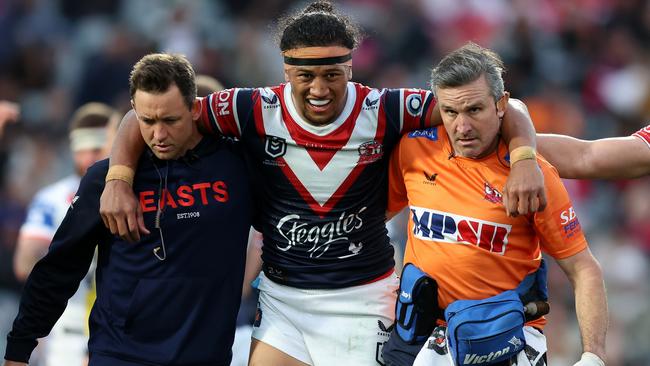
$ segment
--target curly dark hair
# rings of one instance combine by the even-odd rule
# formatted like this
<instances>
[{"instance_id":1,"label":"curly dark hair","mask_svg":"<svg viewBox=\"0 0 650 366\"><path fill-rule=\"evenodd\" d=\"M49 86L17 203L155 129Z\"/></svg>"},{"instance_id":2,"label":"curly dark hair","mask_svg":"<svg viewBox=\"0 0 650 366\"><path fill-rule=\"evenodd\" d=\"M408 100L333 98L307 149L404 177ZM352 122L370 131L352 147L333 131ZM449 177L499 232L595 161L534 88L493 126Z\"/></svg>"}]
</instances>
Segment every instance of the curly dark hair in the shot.
<instances>
[{"instance_id":1,"label":"curly dark hair","mask_svg":"<svg viewBox=\"0 0 650 366\"><path fill-rule=\"evenodd\" d=\"M353 49L358 45L361 39L361 34L358 26L348 17L336 12L334 6L330 1L322 0L318 0L313 2L301 11L284 17L279 20L278 31L279 46L282 51L301 47L322 46L342 46Z\"/></svg>"}]
</instances>

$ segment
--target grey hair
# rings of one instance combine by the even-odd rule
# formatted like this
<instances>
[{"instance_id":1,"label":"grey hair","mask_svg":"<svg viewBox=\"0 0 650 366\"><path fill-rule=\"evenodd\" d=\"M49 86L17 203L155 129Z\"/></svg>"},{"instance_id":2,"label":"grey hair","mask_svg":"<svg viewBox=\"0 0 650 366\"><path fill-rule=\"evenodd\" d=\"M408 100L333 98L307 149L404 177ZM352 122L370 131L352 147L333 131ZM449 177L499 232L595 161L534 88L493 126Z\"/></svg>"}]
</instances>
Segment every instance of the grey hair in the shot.
<instances>
[{"instance_id":1,"label":"grey hair","mask_svg":"<svg viewBox=\"0 0 650 366\"><path fill-rule=\"evenodd\" d=\"M437 88L451 88L465 85L474 81L485 75L488 84L492 95L497 102L504 94L504 83L502 74L506 71L502 60L495 52L480 46L472 42L468 43L445 56L432 71L431 78L431 88L435 97Z\"/></svg>"}]
</instances>

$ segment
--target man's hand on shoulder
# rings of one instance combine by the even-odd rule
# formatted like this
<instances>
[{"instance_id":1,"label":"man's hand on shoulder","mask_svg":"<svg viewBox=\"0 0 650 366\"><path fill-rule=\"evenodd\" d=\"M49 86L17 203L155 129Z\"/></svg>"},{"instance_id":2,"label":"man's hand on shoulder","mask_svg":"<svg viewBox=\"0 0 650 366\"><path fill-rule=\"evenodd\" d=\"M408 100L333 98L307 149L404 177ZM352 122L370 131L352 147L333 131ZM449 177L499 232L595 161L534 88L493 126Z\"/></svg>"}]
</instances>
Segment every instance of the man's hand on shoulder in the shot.
<instances>
[{"instance_id":1,"label":"man's hand on shoulder","mask_svg":"<svg viewBox=\"0 0 650 366\"><path fill-rule=\"evenodd\" d=\"M105 187L100 199L100 214L105 226L114 234L129 242L139 242L141 235L147 235L151 232L145 228L142 209L132 190L131 186L123 181L118 179L107 181Z\"/></svg>"},{"instance_id":2,"label":"man's hand on shoulder","mask_svg":"<svg viewBox=\"0 0 650 366\"><path fill-rule=\"evenodd\" d=\"M524 215L544 210L547 205L543 173L535 159L527 159L518 161L512 165L503 194L503 204L509 217L512 216Z\"/></svg>"}]
</instances>

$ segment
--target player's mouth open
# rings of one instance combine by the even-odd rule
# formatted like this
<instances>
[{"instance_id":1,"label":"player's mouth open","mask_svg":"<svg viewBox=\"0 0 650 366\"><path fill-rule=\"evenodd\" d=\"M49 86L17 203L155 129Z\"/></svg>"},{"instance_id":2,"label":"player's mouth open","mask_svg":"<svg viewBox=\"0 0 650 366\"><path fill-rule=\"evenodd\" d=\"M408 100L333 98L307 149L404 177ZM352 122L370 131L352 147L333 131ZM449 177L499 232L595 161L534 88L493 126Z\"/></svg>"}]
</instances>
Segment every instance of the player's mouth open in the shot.
<instances>
[{"instance_id":1,"label":"player's mouth open","mask_svg":"<svg viewBox=\"0 0 650 366\"><path fill-rule=\"evenodd\" d=\"M315 110L325 110L329 106L332 101L331 99L307 99L307 104Z\"/></svg>"}]
</instances>

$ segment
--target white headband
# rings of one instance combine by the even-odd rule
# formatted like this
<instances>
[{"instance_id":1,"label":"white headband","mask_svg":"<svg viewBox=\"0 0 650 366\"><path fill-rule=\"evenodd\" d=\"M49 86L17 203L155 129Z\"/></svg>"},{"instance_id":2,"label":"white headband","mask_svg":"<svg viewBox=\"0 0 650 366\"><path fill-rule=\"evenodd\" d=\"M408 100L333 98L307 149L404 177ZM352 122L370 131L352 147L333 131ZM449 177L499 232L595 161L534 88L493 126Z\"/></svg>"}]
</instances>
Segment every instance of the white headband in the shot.
<instances>
[{"instance_id":1,"label":"white headband","mask_svg":"<svg viewBox=\"0 0 650 366\"><path fill-rule=\"evenodd\" d=\"M107 139L107 133L105 128L101 127L94 128L82 128L76 129L70 132L70 147L73 152L76 152L82 150L96 149L104 147Z\"/></svg>"}]
</instances>

